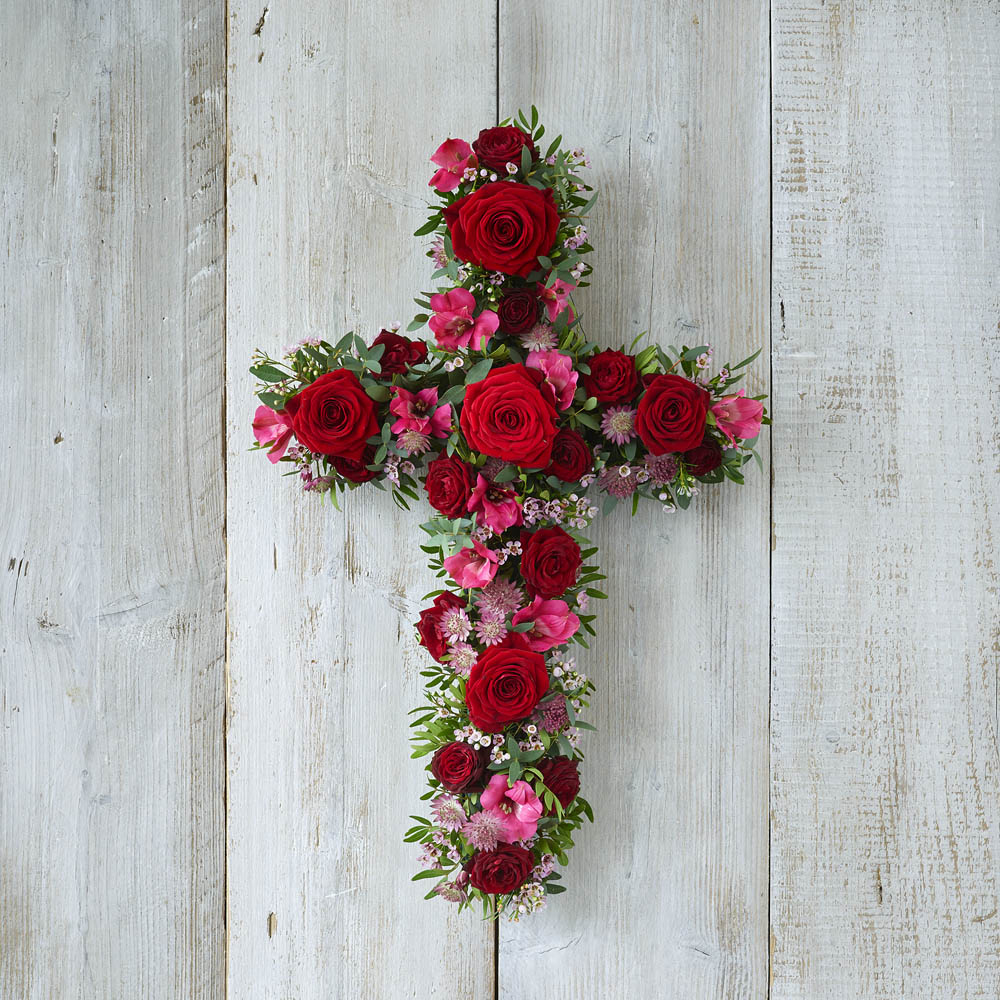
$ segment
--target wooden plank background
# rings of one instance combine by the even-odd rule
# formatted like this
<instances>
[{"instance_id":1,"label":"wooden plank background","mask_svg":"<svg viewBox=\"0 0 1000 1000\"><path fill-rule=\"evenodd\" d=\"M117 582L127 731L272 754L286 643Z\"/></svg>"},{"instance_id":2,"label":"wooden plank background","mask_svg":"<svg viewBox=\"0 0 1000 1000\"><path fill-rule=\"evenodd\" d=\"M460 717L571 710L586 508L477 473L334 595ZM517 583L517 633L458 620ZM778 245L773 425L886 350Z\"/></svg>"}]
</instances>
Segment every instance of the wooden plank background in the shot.
<instances>
[{"instance_id":1,"label":"wooden plank background","mask_svg":"<svg viewBox=\"0 0 1000 1000\"><path fill-rule=\"evenodd\" d=\"M3 8L0 317L6 365L0 636L0 997L469 998L992 998L1000 996L997 519L1000 195L1000 11L992 0L748 0L738 3L388 2L14 0ZM596 279L580 303L596 339L616 346L647 327L660 342L712 343L720 360L764 347L752 384L774 394L771 479L703 495L686 515L612 515L596 531L609 581L600 637L582 665L600 686L583 778L599 824L582 832L565 878L571 891L533 919L493 928L423 900L402 835L423 783L406 747L405 712L418 700L421 657L409 626L431 581L417 550L416 522L374 491L351 496L342 515L299 493L248 448L251 412L248 354L308 336L406 319L430 272L417 239L432 149L534 101L550 127L589 150L601 196L593 221Z\"/></svg>"}]
</instances>

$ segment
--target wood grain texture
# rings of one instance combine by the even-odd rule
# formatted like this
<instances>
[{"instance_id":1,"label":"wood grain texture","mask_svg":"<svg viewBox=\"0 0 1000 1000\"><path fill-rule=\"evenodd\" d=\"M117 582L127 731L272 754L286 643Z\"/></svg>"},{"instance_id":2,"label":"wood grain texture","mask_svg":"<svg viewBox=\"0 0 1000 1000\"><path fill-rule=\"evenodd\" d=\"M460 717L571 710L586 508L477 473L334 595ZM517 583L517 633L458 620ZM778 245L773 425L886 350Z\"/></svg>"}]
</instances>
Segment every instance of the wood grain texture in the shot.
<instances>
[{"instance_id":1,"label":"wood grain texture","mask_svg":"<svg viewBox=\"0 0 1000 1000\"><path fill-rule=\"evenodd\" d=\"M494 6L480 3L304 3L272 6L238 0L230 3L228 305L230 664L229 782L230 992L233 997L484 999L493 993L493 935L490 926L423 899L427 883L410 881L417 855L402 839L410 814L426 810L422 762L409 760L407 711L419 703L424 652L415 645L412 624L433 581L418 547L422 511L399 512L388 495L370 488L348 496L341 514L277 475L261 454L248 454L253 403L246 367L255 345L274 350L305 336L333 337L353 328L370 341L383 323L411 318L413 296L428 285L431 266L413 232L423 220L431 151L450 134L466 134L495 115Z\"/></svg>"},{"instance_id":2,"label":"wood grain texture","mask_svg":"<svg viewBox=\"0 0 1000 1000\"><path fill-rule=\"evenodd\" d=\"M221 392L224 35L220 4L80 3L10 1L3 6L3 51L0 57L3 239L0 254L0 327L4 352L2 522L0 532L0 996L12 998L220 998L224 995L223 854L224 557Z\"/></svg>"},{"instance_id":3,"label":"wood grain texture","mask_svg":"<svg viewBox=\"0 0 1000 1000\"><path fill-rule=\"evenodd\" d=\"M997 893L1000 831L997 730L997 615L998 441L1000 193L995 182L1000 168L1000 11L990 2L778 2L774 3L774 384L777 392L774 442L772 918L774 999L996 997L1000 992L1000 922Z\"/></svg>"},{"instance_id":4,"label":"wood grain texture","mask_svg":"<svg viewBox=\"0 0 1000 1000\"><path fill-rule=\"evenodd\" d=\"M564 878L568 889L536 917L501 926L500 996L512 1000L593 997L762 997L767 987L767 903L768 479L753 466L747 488L708 488L688 512L672 516L651 508L630 519L625 509L597 523L609 599L599 610L599 638L578 659L597 686L592 712L600 733L587 735L582 778L598 822L582 832ZM600 196L591 228L596 274L579 300L587 329L601 343L618 347L645 329L662 344L714 345L717 362L739 360L763 346L765 360L754 365L751 387L767 389L768 231L768 25L766 3L680 5L548 2L542 5L501 0L500 113L535 102L550 130L587 149Z\"/></svg>"}]
</instances>

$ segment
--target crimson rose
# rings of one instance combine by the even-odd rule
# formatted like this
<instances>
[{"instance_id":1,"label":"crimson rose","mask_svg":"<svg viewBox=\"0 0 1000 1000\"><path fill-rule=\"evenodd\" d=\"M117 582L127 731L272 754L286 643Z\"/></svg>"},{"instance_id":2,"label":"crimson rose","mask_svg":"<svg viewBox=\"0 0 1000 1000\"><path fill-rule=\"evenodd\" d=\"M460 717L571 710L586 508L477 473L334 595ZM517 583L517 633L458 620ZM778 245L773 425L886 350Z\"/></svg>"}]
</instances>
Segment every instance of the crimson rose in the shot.
<instances>
[{"instance_id":1,"label":"crimson rose","mask_svg":"<svg viewBox=\"0 0 1000 1000\"><path fill-rule=\"evenodd\" d=\"M591 468L593 459L590 449L580 434L569 428L559 429L553 444L551 464L543 471L565 482L576 482Z\"/></svg>"},{"instance_id":2,"label":"crimson rose","mask_svg":"<svg viewBox=\"0 0 1000 1000\"><path fill-rule=\"evenodd\" d=\"M596 398L600 403L619 403L633 400L639 388L639 379L634 356L613 350L605 350L593 356L588 363L591 372L582 376L584 385L588 395Z\"/></svg>"},{"instance_id":3,"label":"crimson rose","mask_svg":"<svg viewBox=\"0 0 1000 1000\"><path fill-rule=\"evenodd\" d=\"M499 844L494 851L479 851L465 864L464 869L469 876L470 884L475 888L487 894L507 894L516 890L527 881L535 865L535 856L531 850L512 844Z\"/></svg>"},{"instance_id":4,"label":"crimson rose","mask_svg":"<svg viewBox=\"0 0 1000 1000\"><path fill-rule=\"evenodd\" d=\"M331 457L331 463L339 474L349 481L360 484L370 481L377 475L377 471L366 467L374 463L375 447L369 444L365 446L361 459L357 460L340 456Z\"/></svg>"},{"instance_id":5,"label":"crimson rose","mask_svg":"<svg viewBox=\"0 0 1000 1000\"><path fill-rule=\"evenodd\" d=\"M543 393L541 387L544 377L541 372L518 364L510 364L490 372L485 379L467 386L460 418L461 428L470 446L483 454L529 468L541 468L549 463L556 431L556 412L550 393Z\"/></svg>"},{"instance_id":6,"label":"crimson rose","mask_svg":"<svg viewBox=\"0 0 1000 1000\"><path fill-rule=\"evenodd\" d=\"M384 345L384 350L380 360L381 374L375 375L376 378L384 379L389 378L394 374L404 373L409 366L423 362L427 356L427 345L423 341L410 339L388 330L382 330L370 346L374 347Z\"/></svg>"},{"instance_id":7,"label":"crimson rose","mask_svg":"<svg viewBox=\"0 0 1000 1000\"><path fill-rule=\"evenodd\" d=\"M377 406L365 391L355 373L345 369L325 373L288 401L285 411L292 415L292 424L296 438L311 452L330 456L338 456L360 461L368 438L378 433L376 418Z\"/></svg>"},{"instance_id":8,"label":"crimson rose","mask_svg":"<svg viewBox=\"0 0 1000 1000\"><path fill-rule=\"evenodd\" d=\"M684 377L673 374L662 374L653 379L639 403L636 421L636 431L648 450L655 455L692 450L703 441L710 393Z\"/></svg>"},{"instance_id":9,"label":"crimson rose","mask_svg":"<svg viewBox=\"0 0 1000 1000\"><path fill-rule=\"evenodd\" d=\"M527 184L501 181L490 183L459 199L442 210L450 233L454 252L459 259L505 274L526 276L538 267L537 256L548 254L555 241L560 221L552 191L548 189L540 190Z\"/></svg>"},{"instance_id":10,"label":"crimson rose","mask_svg":"<svg viewBox=\"0 0 1000 1000\"><path fill-rule=\"evenodd\" d=\"M464 462L456 456L448 456L443 452L428 464L424 485L431 506L448 518L453 519L467 515L467 504L473 488L473 470Z\"/></svg>"},{"instance_id":11,"label":"crimson rose","mask_svg":"<svg viewBox=\"0 0 1000 1000\"><path fill-rule=\"evenodd\" d=\"M554 598L563 594L575 583L582 560L580 546L562 527L555 526L536 531L522 536L521 573L531 594L546 598Z\"/></svg>"},{"instance_id":12,"label":"crimson rose","mask_svg":"<svg viewBox=\"0 0 1000 1000\"><path fill-rule=\"evenodd\" d=\"M544 758L535 765L541 773L544 784L555 796L564 810L569 806L579 793L580 783L577 760L563 756L558 756L551 758Z\"/></svg>"},{"instance_id":13,"label":"crimson rose","mask_svg":"<svg viewBox=\"0 0 1000 1000\"><path fill-rule=\"evenodd\" d=\"M482 165L496 170L506 172L506 164L512 161L519 169L521 164L521 149L528 146L533 160L536 155L536 150L531 136L515 126L498 126L481 130L477 139L473 141L472 147Z\"/></svg>"},{"instance_id":14,"label":"crimson rose","mask_svg":"<svg viewBox=\"0 0 1000 1000\"><path fill-rule=\"evenodd\" d=\"M537 323L539 314L539 299L534 289L520 288L511 291L504 295L497 307L500 331L507 335L514 336L527 332Z\"/></svg>"},{"instance_id":15,"label":"crimson rose","mask_svg":"<svg viewBox=\"0 0 1000 1000\"><path fill-rule=\"evenodd\" d=\"M549 678L544 658L541 654L525 648L524 641L519 634L515 633L500 645L487 648L478 658L472 669L466 685L466 701L472 724L484 732L500 732L505 724L526 718L549 689Z\"/></svg>"},{"instance_id":16,"label":"crimson rose","mask_svg":"<svg viewBox=\"0 0 1000 1000\"><path fill-rule=\"evenodd\" d=\"M447 591L438 595L434 600L432 606L421 611L417 625L417 629L420 636L419 644L425 647L433 658L438 662L442 662L442 658L446 653L448 647L440 628L441 621L446 611L465 607L465 602L453 593Z\"/></svg>"},{"instance_id":17,"label":"crimson rose","mask_svg":"<svg viewBox=\"0 0 1000 1000\"><path fill-rule=\"evenodd\" d=\"M707 476L721 466L723 459L722 447L707 435L700 446L683 453L682 457L692 475L699 477Z\"/></svg>"},{"instance_id":18,"label":"crimson rose","mask_svg":"<svg viewBox=\"0 0 1000 1000\"><path fill-rule=\"evenodd\" d=\"M460 742L451 742L439 748L434 754L431 761L431 772L449 792L462 792L475 790L481 785L487 761L486 753L466 743Z\"/></svg>"}]
</instances>

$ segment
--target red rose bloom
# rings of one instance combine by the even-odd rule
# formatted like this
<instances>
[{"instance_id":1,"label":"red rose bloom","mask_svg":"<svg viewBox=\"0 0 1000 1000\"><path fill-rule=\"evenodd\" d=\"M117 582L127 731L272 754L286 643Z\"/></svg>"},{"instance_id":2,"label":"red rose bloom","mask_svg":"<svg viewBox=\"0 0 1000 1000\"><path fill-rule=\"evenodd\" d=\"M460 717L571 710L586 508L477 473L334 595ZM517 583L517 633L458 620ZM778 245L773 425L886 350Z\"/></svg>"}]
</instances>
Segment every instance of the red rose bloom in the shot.
<instances>
[{"instance_id":1,"label":"red rose bloom","mask_svg":"<svg viewBox=\"0 0 1000 1000\"><path fill-rule=\"evenodd\" d=\"M565 593L575 583L582 562L580 546L562 527L555 526L522 535L522 552L520 564L521 573L531 595L546 598L555 598Z\"/></svg>"},{"instance_id":2,"label":"red rose bloom","mask_svg":"<svg viewBox=\"0 0 1000 1000\"><path fill-rule=\"evenodd\" d=\"M522 147L529 147L533 161L536 155L536 150L531 136L515 126L498 126L492 128L481 130L477 139L473 141L472 147L482 165L506 173L506 163L513 162L520 168Z\"/></svg>"},{"instance_id":3,"label":"red rose bloom","mask_svg":"<svg viewBox=\"0 0 1000 1000\"><path fill-rule=\"evenodd\" d=\"M464 462L456 456L448 456L443 452L428 464L424 485L430 505L446 517L453 519L467 515L467 504L473 488L473 470Z\"/></svg>"},{"instance_id":4,"label":"red rose bloom","mask_svg":"<svg viewBox=\"0 0 1000 1000\"><path fill-rule=\"evenodd\" d=\"M683 377L672 374L663 374L656 377L650 384L639 403L636 421L636 431L648 450L655 455L692 450L702 443L705 432L706 419L710 397L709 392Z\"/></svg>"},{"instance_id":5,"label":"red rose bloom","mask_svg":"<svg viewBox=\"0 0 1000 1000\"><path fill-rule=\"evenodd\" d=\"M346 479L355 483L364 483L369 481L377 475L377 471L366 467L374 462L375 448L370 444L365 446L364 451L360 460L351 459L340 456L332 456L331 463L337 472Z\"/></svg>"},{"instance_id":6,"label":"red rose bloom","mask_svg":"<svg viewBox=\"0 0 1000 1000\"><path fill-rule=\"evenodd\" d=\"M466 701L472 724L484 732L500 732L505 724L526 718L549 689L549 678L544 658L541 654L525 648L521 636L514 633L521 642L506 643L488 648L479 657L471 672L466 685Z\"/></svg>"},{"instance_id":7,"label":"red rose bloom","mask_svg":"<svg viewBox=\"0 0 1000 1000\"><path fill-rule=\"evenodd\" d=\"M500 181L487 184L442 209L451 236L453 251L459 259L505 274L525 276L538 267L537 256L548 254L555 241L559 225L559 216L551 189L540 190L527 184Z\"/></svg>"},{"instance_id":8,"label":"red rose bloom","mask_svg":"<svg viewBox=\"0 0 1000 1000\"><path fill-rule=\"evenodd\" d=\"M512 844L500 844L494 851L479 851L465 864L464 869L469 876L470 885L484 893L504 895L515 891L527 881L535 865L535 856L531 850Z\"/></svg>"},{"instance_id":9,"label":"red rose bloom","mask_svg":"<svg viewBox=\"0 0 1000 1000\"><path fill-rule=\"evenodd\" d=\"M583 437L577 432L568 428L558 430L553 446L550 465L544 470L546 474L553 475L564 482L577 482L593 465L593 456Z\"/></svg>"},{"instance_id":10,"label":"red rose bloom","mask_svg":"<svg viewBox=\"0 0 1000 1000\"><path fill-rule=\"evenodd\" d=\"M446 790L453 792L476 791L482 784L487 762L487 753L462 742L451 742L439 748L434 754L431 761L431 771Z\"/></svg>"},{"instance_id":11,"label":"red rose bloom","mask_svg":"<svg viewBox=\"0 0 1000 1000\"><path fill-rule=\"evenodd\" d=\"M556 413L551 393L542 392L543 375L520 364L510 364L490 372L485 379L467 387L460 417L461 428L470 446L483 454L529 468L541 468L549 464L556 431Z\"/></svg>"},{"instance_id":12,"label":"red rose bloom","mask_svg":"<svg viewBox=\"0 0 1000 1000\"><path fill-rule=\"evenodd\" d=\"M721 466L723 459L722 449L718 443L706 436L701 445L683 453L682 457L690 473L697 477L707 476Z\"/></svg>"},{"instance_id":13,"label":"red rose bloom","mask_svg":"<svg viewBox=\"0 0 1000 1000\"><path fill-rule=\"evenodd\" d=\"M639 388L639 378L634 357L619 351L605 350L593 356L588 363L590 374L583 375L582 379L588 396L592 396L602 403L620 403L633 400Z\"/></svg>"},{"instance_id":14,"label":"red rose bloom","mask_svg":"<svg viewBox=\"0 0 1000 1000\"><path fill-rule=\"evenodd\" d=\"M362 459L367 439L378 433L378 425L376 420L377 406L365 391L355 373L344 368L322 375L294 397L293 427L296 438L313 453L341 457L358 461Z\"/></svg>"},{"instance_id":15,"label":"red rose bloom","mask_svg":"<svg viewBox=\"0 0 1000 1000\"><path fill-rule=\"evenodd\" d=\"M404 373L409 366L423 362L427 356L427 346L423 341L410 339L390 331L382 330L369 347L384 346L384 350L380 360L381 374L375 375L376 378L387 379L396 374Z\"/></svg>"},{"instance_id":16,"label":"red rose bloom","mask_svg":"<svg viewBox=\"0 0 1000 1000\"><path fill-rule=\"evenodd\" d=\"M533 289L521 288L509 292L503 296L498 305L497 310L500 331L506 335L515 336L528 331L537 323L539 315L539 297Z\"/></svg>"},{"instance_id":17,"label":"red rose bloom","mask_svg":"<svg viewBox=\"0 0 1000 1000\"><path fill-rule=\"evenodd\" d=\"M465 602L455 594L447 591L435 597L432 606L421 611L417 625L417 629L420 636L419 644L425 647L433 658L438 662L442 662L442 658L447 652L447 644L440 629L440 623L445 613L450 610L465 607Z\"/></svg>"},{"instance_id":18,"label":"red rose bloom","mask_svg":"<svg viewBox=\"0 0 1000 1000\"><path fill-rule=\"evenodd\" d=\"M544 758L535 765L541 773L544 784L555 796L564 810L571 804L578 794L580 789L580 782L577 760L562 756ZM546 812L555 811L546 809Z\"/></svg>"}]
</instances>

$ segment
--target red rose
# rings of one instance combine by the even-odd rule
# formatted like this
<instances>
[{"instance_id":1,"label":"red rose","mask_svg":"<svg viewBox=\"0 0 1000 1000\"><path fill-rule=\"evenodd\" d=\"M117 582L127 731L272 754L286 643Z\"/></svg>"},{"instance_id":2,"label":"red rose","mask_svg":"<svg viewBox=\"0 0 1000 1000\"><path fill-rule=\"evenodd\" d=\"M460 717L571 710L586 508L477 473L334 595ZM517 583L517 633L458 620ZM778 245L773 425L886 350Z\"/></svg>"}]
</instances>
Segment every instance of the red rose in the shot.
<instances>
[{"instance_id":1,"label":"red rose","mask_svg":"<svg viewBox=\"0 0 1000 1000\"><path fill-rule=\"evenodd\" d=\"M499 732L505 724L526 718L549 689L549 679L544 658L541 654L523 647L520 642L489 647L479 656L472 669L466 685L466 700L472 724L484 732Z\"/></svg>"},{"instance_id":2,"label":"red rose","mask_svg":"<svg viewBox=\"0 0 1000 1000\"><path fill-rule=\"evenodd\" d=\"M482 130L477 139L473 141L472 147L481 164L494 170L506 172L506 164L513 161L520 169L522 148L526 146L530 151L533 160L536 155L536 150L531 136L515 126L499 126Z\"/></svg>"},{"instance_id":3,"label":"red rose","mask_svg":"<svg viewBox=\"0 0 1000 1000\"><path fill-rule=\"evenodd\" d=\"M619 351L605 350L593 356L587 363L591 373L581 376L588 395L595 397L600 403L619 403L633 400L639 388L639 379L634 357Z\"/></svg>"},{"instance_id":4,"label":"red rose","mask_svg":"<svg viewBox=\"0 0 1000 1000\"><path fill-rule=\"evenodd\" d=\"M535 865L535 856L531 850L512 844L500 844L494 851L479 851L465 864L464 869L469 876L470 884L475 888L487 894L508 894L521 887L528 879Z\"/></svg>"},{"instance_id":5,"label":"red rose","mask_svg":"<svg viewBox=\"0 0 1000 1000\"><path fill-rule=\"evenodd\" d=\"M470 446L483 454L529 468L541 468L549 463L556 432L556 413L551 393L543 393L541 386L544 378L541 372L518 364L510 364L490 372L485 379L467 387L460 417L461 428Z\"/></svg>"},{"instance_id":6,"label":"red rose","mask_svg":"<svg viewBox=\"0 0 1000 1000\"><path fill-rule=\"evenodd\" d=\"M446 653L448 647L440 628L441 619L447 611L457 608L464 608L466 602L453 593L446 591L436 597L433 602L432 606L421 611L417 625L417 629L420 636L419 644L425 647L433 658L438 662L442 662L442 658Z\"/></svg>"},{"instance_id":7,"label":"red rose","mask_svg":"<svg viewBox=\"0 0 1000 1000\"><path fill-rule=\"evenodd\" d=\"M580 789L580 782L577 760L562 756L544 758L535 765L541 773L544 784L555 796L564 810L571 804L578 794ZM546 812L555 811L546 809Z\"/></svg>"},{"instance_id":8,"label":"red rose","mask_svg":"<svg viewBox=\"0 0 1000 1000\"><path fill-rule=\"evenodd\" d=\"M473 791L483 784L483 777L487 762L487 753L462 742L451 742L439 748L434 754L431 761L431 770L434 776L448 791L455 792Z\"/></svg>"},{"instance_id":9,"label":"red rose","mask_svg":"<svg viewBox=\"0 0 1000 1000\"><path fill-rule=\"evenodd\" d=\"M410 366L423 362L427 356L427 345L421 340L412 340L388 330L382 330L369 347L384 345L384 350L380 360L381 372L376 378L385 379L389 378L394 374L404 373Z\"/></svg>"},{"instance_id":10,"label":"red rose","mask_svg":"<svg viewBox=\"0 0 1000 1000\"><path fill-rule=\"evenodd\" d=\"M697 477L707 476L721 466L723 459L722 449L718 443L706 436L701 445L683 453L682 457L690 473Z\"/></svg>"},{"instance_id":11,"label":"red rose","mask_svg":"<svg viewBox=\"0 0 1000 1000\"><path fill-rule=\"evenodd\" d=\"M297 439L312 453L342 457L358 461L362 459L367 439L378 433L379 428L376 420L377 406L365 391L355 373L344 368L322 375L293 398L294 404L293 428Z\"/></svg>"},{"instance_id":12,"label":"red rose","mask_svg":"<svg viewBox=\"0 0 1000 1000\"><path fill-rule=\"evenodd\" d=\"M681 376L665 373L653 379L639 403L636 421L636 431L648 450L654 455L691 450L701 444L705 433L706 418L710 397L709 392Z\"/></svg>"},{"instance_id":13,"label":"red rose","mask_svg":"<svg viewBox=\"0 0 1000 1000\"><path fill-rule=\"evenodd\" d=\"M459 259L505 274L526 276L538 267L537 256L548 254L555 241L560 221L551 189L540 190L527 184L499 181L487 184L442 209L451 236L453 251Z\"/></svg>"},{"instance_id":14,"label":"red rose","mask_svg":"<svg viewBox=\"0 0 1000 1000\"><path fill-rule=\"evenodd\" d=\"M377 470L368 469L367 465L373 464L375 449L371 444L365 446L361 459L357 460L340 456L331 457L331 463L339 474L349 481L360 484L372 480L377 474Z\"/></svg>"},{"instance_id":15,"label":"red rose","mask_svg":"<svg viewBox=\"0 0 1000 1000\"><path fill-rule=\"evenodd\" d=\"M464 462L456 456L448 456L443 452L428 464L424 485L431 506L448 518L453 519L467 515L467 504L473 488L473 470Z\"/></svg>"},{"instance_id":16,"label":"red rose","mask_svg":"<svg viewBox=\"0 0 1000 1000\"><path fill-rule=\"evenodd\" d=\"M593 456L583 437L577 432L567 427L558 431L553 445L551 463L544 471L565 482L576 482L592 467Z\"/></svg>"},{"instance_id":17,"label":"red rose","mask_svg":"<svg viewBox=\"0 0 1000 1000\"><path fill-rule=\"evenodd\" d=\"M533 289L521 288L509 292L503 296L498 305L497 310L500 331L506 335L515 336L528 331L537 323L539 315L539 297Z\"/></svg>"},{"instance_id":18,"label":"red rose","mask_svg":"<svg viewBox=\"0 0 1000 1000\"><path fill-rule=\"evenodd\" d=\"M582 562L580 546L562 527L555 526L536 531L522 536L521 573L531 594L546 598L555 598L565 593L575 583Z\"/></svg>"}]
</instances>

